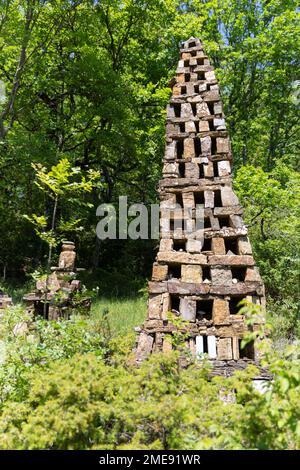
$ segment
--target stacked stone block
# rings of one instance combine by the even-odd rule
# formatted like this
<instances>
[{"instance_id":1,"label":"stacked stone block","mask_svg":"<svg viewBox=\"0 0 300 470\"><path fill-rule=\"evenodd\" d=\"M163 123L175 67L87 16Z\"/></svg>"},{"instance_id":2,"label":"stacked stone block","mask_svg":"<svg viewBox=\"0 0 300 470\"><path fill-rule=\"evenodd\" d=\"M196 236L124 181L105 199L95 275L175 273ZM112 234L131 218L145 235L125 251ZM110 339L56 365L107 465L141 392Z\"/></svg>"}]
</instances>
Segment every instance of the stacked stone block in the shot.
<instances>
[{"instance_id":1,"label":"stacked stone block","mask_svg":"<svg viewBox=\"0 0 300 470\"><path fill-rule=\"evenodd\" d=\"M137 360L141 361L153 351L165 351L171 349L165 333L172 333L174 326L167 316L170 311L187 321L190 338L186 342L186 346L195 354L205 353L221 367L230 365L238 367L242 360L255 360L254 344L241 350L241 340L246 331L245 320L239 313L239 302L244 299L265 307L264 287L254 261L246 227L242 218L242 209L232 187L232 157L230 141L225 121L219 87L214 71L199 39L191 38L182 45L172 96L167 107L166 144L163 166L163 176L159 186L161 222L160 245L149 286L148 316L139 337L137 348ZM204 216L204 239L197 240L195 220L199 206ZM185 218L189 214L189 233L177 226L174 221ZM168 222L167 213L172 218Z\"/></svg>"}]
</instances>

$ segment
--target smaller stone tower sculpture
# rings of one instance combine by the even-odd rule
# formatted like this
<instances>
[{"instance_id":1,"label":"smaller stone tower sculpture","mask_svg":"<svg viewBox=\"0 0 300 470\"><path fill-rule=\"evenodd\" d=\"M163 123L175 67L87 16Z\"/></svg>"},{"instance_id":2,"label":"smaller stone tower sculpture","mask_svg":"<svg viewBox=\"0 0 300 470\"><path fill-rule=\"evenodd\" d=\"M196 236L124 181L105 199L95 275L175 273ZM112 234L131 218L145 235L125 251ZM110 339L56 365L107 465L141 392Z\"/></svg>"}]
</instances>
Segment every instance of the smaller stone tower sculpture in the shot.
<instances>
[{"instance_id":1,"label":"smaller stone tower sculpture","mask_svg":"<svg viewBox=\"0 0 300 470\"><path fill-rule=\"evenodd\" d=\"M80 299L76 304L74 301L74 294L81 292L81 285L80 281L76 279L77 272L82 271L82 268L76 268L75 262L76 260L75 243L69 241L65 241L62 246L62 250L59 257L58 266L50 268L52 272L47 278L36 281L36 291L26 294L23 298L27 306L27 310L35 314L39 314L43 315L45 311L44 305L46 304L46 318L49 320L55 320L61 317L67 318L72 310L77 307L88 309L90 308L90 301L89 297Z\"/></svg>"},{"instance_id":2,"label":"smaller stone tower sculpture","mask_svg":"<svg viewBox=\"0 0 300 470\"><path fill-rule=\"evenodd\" d=\"M12 298L7 295L6 293L1 290L0 291L0 312L8 307L12 305Z\"/></svg>"}]
</instances>

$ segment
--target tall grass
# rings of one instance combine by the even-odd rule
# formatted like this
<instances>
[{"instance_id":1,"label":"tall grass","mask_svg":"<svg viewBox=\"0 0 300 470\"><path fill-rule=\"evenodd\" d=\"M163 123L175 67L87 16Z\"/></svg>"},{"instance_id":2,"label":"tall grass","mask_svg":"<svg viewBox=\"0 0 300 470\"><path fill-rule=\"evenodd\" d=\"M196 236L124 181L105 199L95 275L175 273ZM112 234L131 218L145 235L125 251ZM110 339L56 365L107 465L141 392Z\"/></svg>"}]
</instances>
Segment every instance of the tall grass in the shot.
<instances>
[{"instance_id":1,"label":"tall grass","mask_svg":"<svg viewBox=\"0 0 300 470\"><path fill-rule=\"evenodd\" d=\"M111 282L110 291L107 288L106 298L104 293L100 291L100 295L97 299L93 300L90 314L91 318L103 319L107 310L107 318L111 332L114 336L127 334L129 332L133 331L134 327L139 326L143 323L146 317L147 305L146 297L141 296L136 290L129 289L125 282L120 283L122 294L130 292L133 297L124 297L116 295L110 295L115 282ZM10 296L12 297L14 303L22 303L23 295L34 288L32 281L24 284L0 283L0 288Z\"/></svg>"},{"instance_id":2,"label":"tall grass","mask_svg":"<svg viewBox=\"0 0 300 470\"><path fill-rule=\"evenodd\" d=\"M92 305L91 316L95 318L103 318L107 311L107 318L111 331L115 335L122 335L126 334L134 329L134 327L139 326L143 323L146 317L147 304L145 298L141 297L130 299L123 299L113 298L107 299L103 298L95 300Z\"/></svg>"}]
</instances>

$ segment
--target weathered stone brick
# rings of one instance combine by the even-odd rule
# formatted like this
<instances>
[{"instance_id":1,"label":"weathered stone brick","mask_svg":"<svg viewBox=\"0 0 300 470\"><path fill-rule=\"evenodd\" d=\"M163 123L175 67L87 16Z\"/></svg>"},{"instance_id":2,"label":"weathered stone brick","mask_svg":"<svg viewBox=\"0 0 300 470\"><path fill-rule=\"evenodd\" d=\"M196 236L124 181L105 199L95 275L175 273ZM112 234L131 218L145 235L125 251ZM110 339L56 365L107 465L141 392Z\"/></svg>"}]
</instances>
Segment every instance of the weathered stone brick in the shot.
<instances>
[{"instance_id":1,"label":"weathered stone brick","mask_svg":"<svg viewBox=\"0 0 300 470\"><path fill-rule=\"evenodd\" d=\"M216 102L218 103L214 103L214 113L215 115L222 114L223 110L223 107L221 102Z\"/></svg>"},{"instance_id":2,"label":"weathered stone brick","mask_svg":"<svg viewBox=\"0 0 300 470\"><path fill-rule=\"evenodd\" d=\"M206 132L210 130L209 126L209 122L207 121L200 121L199 124L199 131L202 132Z\"/></svg>"},{"instance_id":3,"label":"weathered stone brick","mask_svg":"<svg viewBox=\"0 0 300 470\"><path fill-rule=\"evenodd\" d=\"M185 132L190 133L195 133L196 131L196 129L194 121L189 121L185 123Z\"/></svg>"},{"instance_id":4,"label":"weathered stone brick","mask_svg":"<svg viewBox=\"0 0 300 470\"><path fill-rule=\"evenodd\" d=\"M233 358L232 343L232 339L230 338L220 338L218 339L217 348L217 356L219 360L230 360Z\"/></svg>"},{"instance_id":5,"label":"weathered stone brick","mask_svg":"<svg viewBox=\"0 0 300 470\"><path fill-rule=\"evenodd\" d=\"M199 254L194 254L182 252L173 251L171 252L159 252L157 256L158 261L163 263L164 262L168 262L177 264L199 264L197 265L207 264L207 256Z\"/></svg>"},{"instance_id":6,"label":"weathered stone brick","mask_svg":"<svg viewBox=\"0 0 300 470\"><path fill-rule=\"evenodd\" d=\"M223 153L227 153L230 151L229 144L229 139L227 138L223 138L219 137L218 139L217 137L217 152L218 154Z\"/></svg>"},{"instance_id":7,"label":"weathered stone brick","mask_svg":"<svg viewBox=\"0 0 300 470\"><path fill-rule=\"evenodd\" d=\"M201 251L202 244L200 240L194 239L188 239L186 243L186 248L187 252L192 253L200 253Z\"/></svg>"},{"instance_id":8,"label":"weathered stone brick","mask_svg":"<svg viewBox=\"0 0 300 470\"><path fill-rule=\"evenodd\" d=\"M186 138L184 141L184 148L183 157L186 158L191 158L195 157L195 150L194 139L192 138Z\"/></svg>"},{"instance_id":9,"label":"weathered stone brick","mask_svg":"<svg viewBox=\"0 0 300 470\"><path fill-rule=\"evenodd\" d=\"M142 332L139 337L137 348L136 355L139 361L140 362L146 359L150 354L151 353L154 339L153 336L148 334L144 332Z\"/></svg>"},{"instance_id":10,"label":"weathered stone brick","mask_svg":"<svg viewBox=\"0 0 300 470\"><path fill-rule=\"evenodd\" d=\"M211 276L212 284L219 285L231 285L232 283L232 278L231 269L226 267L220 267L216 266L211 268Z\"/></svg>"},{"instance_id":11,"label":"weathered stone brick","mask_svg":"<svg viewBox=\"0 0 300 470\"><path fill-rule=\"evenodd\" d=\"M187 209L189 208L193 208L195 207L195 203L194 194L192 193L183 193L182 195L183 203L183 207Z\"/></svg>"},{"instance_id":12,"label":"weathered stone brick","mask_svg":"<svg viewBox=\"0 0 300 470\"><path fill-rule=\"evenodd\" d=\"M176 86L176 84L173 88L172 93L173 91L173 96L175 97L181 95L181 86Z\"/></svg>"},{"instance_id":13,"label":"weathered stone brick","mask_svg":"<svg viewBox=\"0 0 300 470\"><path fill-rule=\"evenodd\" d=\"M238 215L231 214L230 217L230 225L234 228L241 228L245 227L244 223L241 217Z\"/></svg>"},{"instance_id":14,"label":"weathered stone brick","mask_svg":"<svg viewBox=\"0 0 300 470\"><path fill-rule=\"evenodd\" d=\"M174 160L176 157L176 143L175 141L171 141L173 142L167 144L165 150L165 159L168 160Z\"/></svg>"},{"instance_id":15,"label":"weathered stone brick","mask_svg":"<svg viewBox=\"0 0 300 470\"><path fill-rule=\"evenodd\" d=\"M211 137L207 136L206 137L200 138L201 144L201 151L202 155L211 155Z\"/></svg>"},{"instance_id":16,"label":"weathered stone brick","mask_svg":"<svg viewBox=\"0 0 300 470\"><path fill-rule=\"evenodd\" d=\"M230 162L226 160L221 161L217 162L218 169L218 173L220 177L227 176L231 174L231 169Z\"/></svg>"},{"instance_id":17,"label":"weathered stone brick","mask_svg":"<svg viewBox=\"0 0 300 470\"><path fill-rule=\"evenodd\" d=\"M215 255L225 255L225 246L224 239L222 238L212 238L211 243L212 250Z\"/></svg>"},{"instance_id":18,"label":"weathered stone brick","mask_svg":"<svg viewBox=\"0 0 300 470\"><path fill-rule=\"evenodd\" d=\"M199 103L197 103L196 107L197 115L199 118L203 117L210 116L210 112L207 103L203 102Z\"/></svg>"},{"instance_id":19,"label":"weathered stone brick","mask_svg":"<svg viewBox=\"0 0 300 470\"><path fill-rule=\"evenodd\" d=\"M215 80L216 79L215 74L215 72L213 71L209 71L205 73L205 79L210 82Z\"/></svg>"},{"instance_id":20,"label":"weathered stone brick","mask_svg":"<svg viewBox=\"0 0 300 470\"><path fill-rule=\"evenodd\" d=\"M245 282L261 282L261 278L257 267L247 267L245 279Z\"/></svg>"},{"instance_id":21,"label":"weathered stone brick","mask_svg":"<svg viewBox=\"0 0 300 470\"><path fill-rule=\"evenodd\" d=\"M198 164L192 162L189 162L185 163L185 177L188 178L195 178L195 179L199 178L199 168Z\"/></svg>"},{"instance_id":22,"label":"weathered stone brick","mask_svg":"<svg viewBox=\"0 0 300 470\"><path fill-rule=\"evenodd\" d=\"M214 208L214 191L205 191L204 194L205 204L205 208Z\"/></svg>"},{"instance_id":23,"label":"weathered stone brick","mask_svg":"<svg viewBox=\"0 0 300 470\"><path fill-rule=\"evenodd\" d=\"M180 301L180 312L181 316L184 320L194 322L196 319L196 301L189 299L191 298L185 297L187 298L181 298Z\"/></svg>"},{"instance_id":24,"label":"weathered stone brick","mask_svg":"<svg viewBox=\"0 0 300 470\"><path fill-rule=\"evenodd\" d=\"M160 242L159 250L160 252L167 251L171 251L173 247L173 240L171 239L161 239Z\"/></svg>"},{"instance_id":25,"label":"weathered stone brick","mask_svg":"<svg viewBox=\"0 0 300 470\"><path fill-rule=\"evenodd\" d=\"M213 309L213 320L215 325L221 325L225 323L228 323L229 319L229 305L227 300L220 299L216 299L214 300Z\"/></svg>"},{"instance_id":26,"label":"weathered stone brick","mask_svg":"<svg viewBox=\"0 0 300 470\"><path fill-rule=\"evenodd\" d=\"M148 303L148 315L149 319L153 320L157 319L157 320L161 318L162 308L162 295L160 294L152 294L149 296Z\"/></svg>"},{"instance_id":27,"label":"weathered stone brick","mask_svg":"<svg viewBox=\"0 0 300 470\"><path fill-rule=\"evenodd\" d=\"M228 206L235 206L239 204L239 201L237 197L234 193L231 187L227 186L221 188L221 198L223 207Z\"/></svg>"},{"instance_id":28,"label":"weathered stone brick","mask_svg":"<svg viewBox=\"0 0 300 470\"><path fill-rule=\"evenodd\" d=\"M168 313L171 309L171 301L169 293L163 293L162 296L162 314L161 316L163 320L167 320L167 315Z\"/></svg>"},{"instance_id":29,"label":"weathered stone brick","mask_svg":"<svg viewBox=\"0 0 300 470\"><path fill-rule=\"evenodd\" d=\"M202 281L202 271L201 266L193 265L182 265L181 272L181 276L182 282L193 283L203 282Z\"/></svg>"},{"instance_id":30,"label":"weathered stone brick","mask_svg":"<svg viewBox=\"0 0 300 470\"><path fill-rule=\"evenodd\" d=\"M163 209L174 209L176 206L176 195L171 193L167 193L169 194L163 194L165 195L161 196L160 208Z\"/></svg>"},{"instance_id":31,"label":"weathered stone brick","mask_svg":"<svg viewBox=\"0 0 300 470\"><path fill-rule=\"evenodd\" d=\"M233 337L232 340L232 346L233 358L234 360L238 360L239 358L239 338L237 337Z\"/></svg>"},{"instance_id":32,"label":"weathered stone brick","mask_svg":"<svg viewBox=\"0 0 300 470\"><path fill-rule=\"evenodd\" d=\"M228 323L229 319L229 305L227 300L219 299L215 299L213 303L213 318L214 324L218 325L221 324Z\"/></svg>"},{"instance_id":33,"label":"weathered stone brick","mask_svg":"<svg viewBox=\"0 0 300 470\"><path fill-rule=\"evenodd\" d=\"M252 256L246 255L241 256L239 255L227 255L223 256L219 255L215 256L214 255L208 257L208 264L213 265L220 265L225 266L223 265L234 266L252 266L254 265L254 261Z\"/></svg>"},{"instance_id":34,"label":"weathered stone brick","mask_svg":"<svg viewBox=\"0 0 300 470\"><path fill-rule=\"evenodd\" d=\"M214 175L214 171L213 164L212 162L208 162L208 164L203 166L204 170L204 177L207 178L212 178Z\"/></svg>"},{"instance_id":35,"label":"weathered stone brick","mask_svg":"<svg viewBox=\"0 0 300 470\"><path fill-rule=\"evenodd\" d=\"M174 106L170 104L168 104L167 107L167 117L169 118L173 118L175 117L175 113Z\"/></svg>"},{"instance_id":36,"label":"weathered stone brick","mask_svg":"<svg viewBox=\"0 0 300 470\"><path fill-rule=\"evenodd\" d=\"M181 73L177 74L177 82L180 83L184 83L185 81L185 75L184 73Z\"/></svg>"},{"instance_id":37,"label":"weathered stone brick","mask_svg":"<svg viewBox=\"0 0 300 470\"><path fill-rule=\"evenodd\" d=\"M238 242L238 251L240 255L251 255L252 253L252 249L251 245L247 236L242 236L244 237L239 237Z\"/></svg>"},{"instance_id":38,"label":"weathered stone brick","mask_svg":"<svg viewBox=\"0 0 300 470\"><path fill-rule=\"evenodd\" d=\"M188 118L189 118L193 117L193 113L192 108L190 103L182 103L181 106L181 117Z\"/></svg>"},{"instance_id":39,"label":"weathered stone brick","mask_svg":"<svg viewBox=\"0 0 300 470\"><path fill-rule=\"evenodd\" d=\"M168 266L166 265L153 264L152 275L152 280L155 281L162 281L166 279L167 279L168 270Z\"/></svg>"},{"instance_id":40,"label":"weathered stone brick","mask_svg":"<svg viewBox=\"0 0 300 470\"><path fill-rule=\"evenodd\" d=\"M222 118L215 118L213 121L215 129L218 130L224 130L226 129L225 120Z\"/></svg>"},{"instance_id":41,"label":"weathered stone brick","mask_svg":"<svg viewBox=\"0 0 300 470\"><path fill-rule=\"evenodd\" d=\"M172 175L177 176L178 174L178 164L176 163L165 163L163 167L163 175Z\"/></svg>"}]
</instances>

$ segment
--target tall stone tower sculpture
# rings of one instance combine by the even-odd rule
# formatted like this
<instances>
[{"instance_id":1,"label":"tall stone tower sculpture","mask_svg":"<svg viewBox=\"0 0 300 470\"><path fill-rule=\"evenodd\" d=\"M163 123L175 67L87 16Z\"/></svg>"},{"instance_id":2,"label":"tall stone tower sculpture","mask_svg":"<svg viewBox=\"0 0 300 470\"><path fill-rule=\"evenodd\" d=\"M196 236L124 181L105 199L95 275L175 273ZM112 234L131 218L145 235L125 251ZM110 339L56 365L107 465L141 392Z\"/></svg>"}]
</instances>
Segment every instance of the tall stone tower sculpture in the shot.
<instances>
[{"instance_id":1,"label":"tall stone tower sculpture","mask_svg":"<svg viewBox=\"0 0 300 470\"><path fill-rule=\"evenodd\" d=\"M163 178L160 182L160 212L161 222L160 245L149 288L148 315L139 337L136 352L138 361L144 360L152 351L167 351L171 346L165 335L174 332L174 327L168 317L168 312L172 311L188 322L187 328L189 337L185 344L195 354L207 353L217 368L224 369L245 367L248 362L256 358L253 344L241 350L241 340L246 330L244 318L239 313L239 302L243 299L265 306L264 287L254 261L246 227L242 219L242 209L232 187L231 164L232 157L229 137L225 122L219 88L214 71L199 39L191 38L182 45L172 97L167 108L166 146L163 164ZM195 222L197 207L203 208L204 221L203 240L197 239ZM191 216L192 231L186 234L184 230L177 229L176 220L185 218L186 210ZM170 211L171 219L169 224L165 224L164 213Z\"/></svg>"}]
</instances>

